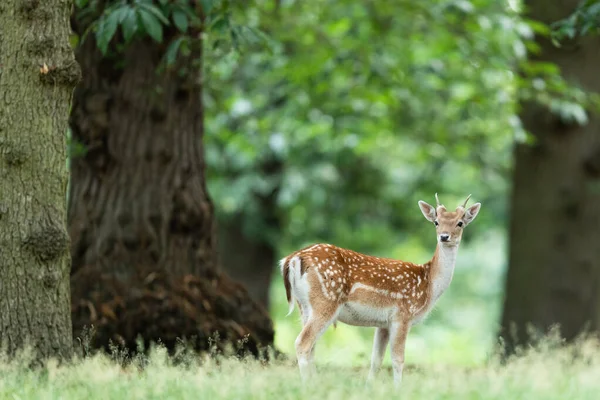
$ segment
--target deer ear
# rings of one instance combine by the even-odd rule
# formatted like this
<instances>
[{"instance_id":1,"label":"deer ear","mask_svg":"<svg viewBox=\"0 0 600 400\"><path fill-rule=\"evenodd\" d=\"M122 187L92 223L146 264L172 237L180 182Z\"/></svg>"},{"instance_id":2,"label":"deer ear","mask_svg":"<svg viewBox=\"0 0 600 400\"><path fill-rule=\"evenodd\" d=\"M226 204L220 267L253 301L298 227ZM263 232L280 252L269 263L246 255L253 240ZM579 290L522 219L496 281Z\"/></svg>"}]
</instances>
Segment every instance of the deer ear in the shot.
<instances>
[{"instance_id":1,"label":"deer ear","mask_svg":"<svg viewBox=\"0 0 600 400\"><path fill-rule=\"evenodd\" d=\"M480 210L481 206L481 203L476 203L467 209L463 218L465 225L467 225L473 221L478 214Z\"/></svg>"},{"instance_id":2,"label":"deer ear","mask_svg":"<svg viewBox=\"0 0 600 400\"><path fill-rule=\"evenodd\" d=\"M425 218L431 222L434 222L436 217L436 211L434 207L425 202L421 200L418 203L419 207Z\"/></svg>"}]
</instances>

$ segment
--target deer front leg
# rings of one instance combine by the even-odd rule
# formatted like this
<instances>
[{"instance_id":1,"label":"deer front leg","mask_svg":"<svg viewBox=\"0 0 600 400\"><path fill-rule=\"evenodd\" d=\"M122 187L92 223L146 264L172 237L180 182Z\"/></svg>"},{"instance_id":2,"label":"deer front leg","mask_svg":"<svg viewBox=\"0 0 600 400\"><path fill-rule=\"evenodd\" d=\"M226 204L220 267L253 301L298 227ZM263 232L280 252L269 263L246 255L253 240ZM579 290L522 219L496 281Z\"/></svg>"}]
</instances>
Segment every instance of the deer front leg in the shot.
<instances>
[{"instance_id":1,"label":"deer front leg","mask_svg":"<svg viewBox=\"0 0 600 400\"><path fill-rule=\"evenodd\" d=\"M401 383L404 364L405 344L409 329L409 322L400 321L398 322L394 322L391 327L391 355L395 385L399 387Z\"/></svg>"},{"instance_id":2,"label":"deer front leg","mask_svg":"<svg viewBox=\"0 0 600 400\"><path fill-rule=\"evenodd\" d=\"M388 328L376 328L374 338L372 354L371 361L371 365L368 377L368 381L373 380L379 371L381 367L387 345L388 345L390 333Z\"/></svg>"},{"instance_id":3,"label":"deer front leg","mask_svg":"<svg viewBox=\"0 0 600 400\"><path fill-rule=\"evenodd\" d=\"M333 307L326 310L314 310L311 314L295 342L298 364L301 376L303 380L307 379L314 370L313 359L313 352L315 343L336 318L337 314L337 309Z\"/></svg>"}]
</instances>

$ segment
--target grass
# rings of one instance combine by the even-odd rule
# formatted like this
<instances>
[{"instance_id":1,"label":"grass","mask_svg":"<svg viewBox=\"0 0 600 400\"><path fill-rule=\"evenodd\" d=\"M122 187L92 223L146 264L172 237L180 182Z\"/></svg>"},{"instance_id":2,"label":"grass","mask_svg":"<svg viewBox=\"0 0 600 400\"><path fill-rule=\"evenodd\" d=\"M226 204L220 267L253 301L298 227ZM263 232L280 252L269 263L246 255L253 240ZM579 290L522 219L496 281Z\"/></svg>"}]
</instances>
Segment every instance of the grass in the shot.
<instances>
[{"instance_id":1,"label":"grass","mask_svg":"<svg viewBox=\"0 0 600 400\"><path fill-rule=\"evenodd\" d=\"M316 362L319 373L307 386L302 385L296 365L291 361L281 361L265 364L253 360L201 359L193 355L185 355L183 364L175 365L160 347L153 348L148 357L133 359L127 367L105 355L98 355L59 366L54 361L37 370L25 369L26 359L10 362L0 356L0 400L51 399L216 399L320 399L371 400L396 398L417 399L545 399L597 399L600 392L600 342L591 339L560 347L555 339L549 338L539 345L502 364L494 354L493 344L500 307L502 280L505 261L502 250L503 243L496 234L479 239L461 249L453 282L430 317L422 324L412 329L407 342L406 367L402 388L398 391L393 386L388 353L384 364L385 368L372 386L365 387L372 341L373 329L352 327L340 324L336 330L329 329L317 346ZM298 311L286 319L287 305L280 279L278 275L272 287L272 313L276 330L276 346L293 358L293 343L300 329ZM416 260L429 256L426 251L419 255L417 246L396 249L399 254L413 253Z\"/></svg>"},{"instance_id":2,"label":"grass","mask_svg":"<svg viewBox=\"0 0 600 400\"><path fill-rule=\"evenodd\" d=\"M569 346L544 345L502 363L493 358L484 365L474 368L461 368L440 364L409 368L405 372L402 386L399 391L394 388L389 371L383 371L373 385L365 387L366 368L355 368L323 364L318 364L318 374L307 386L302 385L295 365L290 362L278 362L274 364L262 364L256 361L245 361L222 359L217 363L188 356L187 363L178 365L171 362L162 348L154 348L146 358L137 360L125 368L105 355L99 355L60 366L53 361L36 371L21 367L24 362L0 360L0 399L186 399L290 399L307 398L330 399L390 399L390 396L414 399L571 399L597 399L600 391L600 342L588 339Z\"/></svg>"}]
</instances>

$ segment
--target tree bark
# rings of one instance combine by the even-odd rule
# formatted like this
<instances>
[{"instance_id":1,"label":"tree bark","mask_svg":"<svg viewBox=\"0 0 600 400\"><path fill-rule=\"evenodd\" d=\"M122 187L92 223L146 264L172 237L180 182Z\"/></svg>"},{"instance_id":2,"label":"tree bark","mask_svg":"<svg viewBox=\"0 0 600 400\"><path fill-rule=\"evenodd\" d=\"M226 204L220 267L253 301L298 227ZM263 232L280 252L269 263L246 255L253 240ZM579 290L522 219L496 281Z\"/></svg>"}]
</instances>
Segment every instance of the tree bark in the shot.
<instances>
[{"instance_id":1,"label":"tree bark","mask_svg":"<svg viewBox=\"0 0 600 400\"><path fill-rule=\"evenodd\" d=\"M36 359L69 357L73 351L71 330L69 274L70 267L69 240L66 224L66 194L68 178L66 133L68 126L68 116L73 90L80 78L80 71L69 43L69 18L71 2L63 0L33 1L4 0L0 5L0 338L10 353L31 345Z\"/></svg>"},{"instance_id":2,"label":"tree bark","mask_svg":"<svg viewBox=\"0 0 600 400\"><path fill-rule=\"evenodd\" d=\"M200 87L192 78L180 78L174 73L159 75L156 70L162 55L162 48L149 41L137 42L122 54L124 67L119 67L102 57L91 37L76 52L84 73L83 84L76 90L71 125L74 138L85 146L86 154L73 160L71 192L69 206L69 228L74 239L72 249L74 275L85 265L98 265L105 271L127 280L141 268L141 273L152 271L159 265L171 275L200 274L217 269L214 235L213 208L205 186L202 139L203 121Z\"/></svg>"},{"instance_id":3,"label":"tree bark","mask_svg":"<svg viewBox=\"0 0 600 400\"><path fill-rule=\"evenodd\" d=\"M138 335L147 343L159 340L172 350L180 338L195 339L195 348L208 349L208 338L217 330L224 341L236 341L249 334L247 345L253 352L261 345L272 344L273 336L271 321L264 309L251 300L247 292L219 271L213 217L213 206L206 188L203 149L203 112L198 62L201 58L198 45L189 60L181 61L174 69L159 73L157 69L168 43L154 44L149 38L139 40L119 53L103 57L92 38L88 37L76 53L85 75L83 82L76 91L71 121L74 138L85 146L87 153L73 160L69 216L73 263L72 284L74 330L78 335L85 326L95 325L94 346L107 346L111 340L135 350ZM186 74L179 73L183 67L189 68ZM84 27L75 26L76 31L83 32Z\"/></svg>"},{"instance_id":4,"label":"tree bark","mask_svg":"<svg viewBox=\"0 0 600 400\"><path fill-rule=\"evenodd\" d=\"M562 337L572 340L587 329L598 332L600 327L600 203L600 121L597 115L591 115L588 123L582 126L567 121L539 105L523 104L521 116L524 126L535 138L535 144L520 144L516 146L511 206L509 267L507 276L501 334L507 343L507 350L512 351L516 345L527 343L532 339L527 332L528 324L538 333L545 333L555 325L559 326ZM600 92L600 52L600 37L592 35L578 38L557 48L544 38L536 39L542 50L537 59L557 64L567 80L591 91ZM573 0L550 3L543 0L529 0L526 5L532 18L548 24L572 14L580 0Z\"/></svg>"}]
</instances>

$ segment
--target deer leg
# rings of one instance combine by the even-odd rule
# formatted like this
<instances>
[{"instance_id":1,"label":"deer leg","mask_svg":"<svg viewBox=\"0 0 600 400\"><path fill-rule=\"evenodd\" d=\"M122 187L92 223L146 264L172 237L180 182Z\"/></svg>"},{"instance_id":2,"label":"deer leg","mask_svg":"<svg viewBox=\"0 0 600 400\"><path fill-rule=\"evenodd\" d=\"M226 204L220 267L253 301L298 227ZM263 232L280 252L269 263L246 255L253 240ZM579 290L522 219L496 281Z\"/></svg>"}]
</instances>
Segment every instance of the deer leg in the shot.
<instances>
[{"instance_id":1,"label":"deer leg","mask_svg":"<svg viewBox=\"0 0 600 400\"><path fill-rule=\"evenodd\" d=\"M303 327L307 324L309 317L309 313L310 307L306 310L302 307L300 302L298 302L298 307L300 308L301 314L302 325ZM317 344L313 345L313 348L308 357L308 362L311 366L312 365L314 357L315 350L313 349L316 345Z\"/></svg>"},{"instance_id":2,"label":"deer leg","mask_svg":"<svg viewBox=\"0 0 600 400\"><path fill-rule=\"evenodd\" d=\"M385 328L376 328L374 338L372 354L371 361L371 365L368 377L369 381L375 378L381 367L387 345L388 345L390 334L389 329Z\"/></svg>"},{"instance_id":3,"label":"deer leg","mask_svg":"<svg viewBox=\"0 0 600 400\"><path fill-rule=\"evenodd\" d=\"M300 313L303 327L305 325L306 325L309 316L308 313L309 310L305 310L302 306L300 302L298 300L297 304L300 311Z\"/></svg>"},{"instance_id":4,"label":"deer leg","mask_svg":"<svg viewBox=\"0 0 600 400\"><path fill-rule=\"evenodd\" d=\"M302 378L307 379L310 373L314 372L313 355L314 346L316 342L325 331L337 317L337 308L332 307L326 310L318 310L322 312L312 312L295 342L298 364Z\"/></svg>"},{"instance_id":5,"label":"deer leg","mask_svg":"<svg viewBox=\"0 0 600 400\"><path fill-rule=\"evenodd\" d=\"M401 385L404 364L405 348L405 344L409 329L409 322L394 322L392 325L390 330L391 336L390 340L392 365L393 366L394 382L397 387Z\"/></svg>"}]
</instances>

